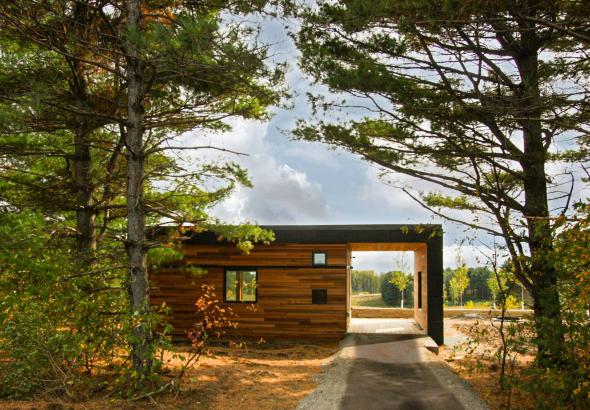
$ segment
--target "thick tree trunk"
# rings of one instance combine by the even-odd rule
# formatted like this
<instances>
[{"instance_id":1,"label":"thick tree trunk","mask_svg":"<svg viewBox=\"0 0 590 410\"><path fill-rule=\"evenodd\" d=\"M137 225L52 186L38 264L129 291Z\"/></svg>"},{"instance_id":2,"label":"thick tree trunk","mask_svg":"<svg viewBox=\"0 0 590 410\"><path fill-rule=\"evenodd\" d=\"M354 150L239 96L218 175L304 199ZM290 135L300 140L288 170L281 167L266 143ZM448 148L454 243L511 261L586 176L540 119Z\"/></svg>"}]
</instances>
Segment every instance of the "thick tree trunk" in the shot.
<instances>
[{"instance_id":1,"label":"thick tree trunk","mask_svg":"<svg viewBox=\"0 0 590 410\"><path fill-rule=\"evenodd\" d=\"M82 124L76 131L74 145L74 150L73 163L75 196L76 214L77 242L77 251L80 257L82 264L86 266L93 263L96 246L96 213L94 208L92 174L92 159L90 149L89 132L87 127Z\"/></svg>"},{"instance_id":2,"label":"thick tree trunk","mask_svg":"<svg viewBox=\"0 0 590 410\"><path fill-rule=\"evenodd\" d=\"M531 291L534 302L535 320L537 338L538 360L548 362L558 362L563 349L563 327L561 321L559 297L557 286L557 272L550 264L547 258L552 249L553 243L549 217L547 190L547 178L545 170L546 151L541 122L541 108L539 84L537 40L534 36L534 26L528 34L523 34L523 49L520 56L516 59L522 82L522 98L524 110L521 114L523 131L524 154L520 162L523 169L525 201L524 205L528 231L528 240L531 262L528 268L532 286Z\"/></svg>"},{"instance_id":3,"label":"thick tree trunk","mask_svg":"<svg viewBox=\"0 0 590 410\"><path fill-rule=\"evenodd\" d=\"M70 60L70 66L72 70L72 79L70 83L70 89L76 101L78 111L75 128L73 164L76 213L77 243L77 250L81 264L85 269L94 263L96 247L96 212L94 208L92 172L91 139L93 128L92 120L89 116L89 94L84 65L80 62L85 58L86 50L79 45L74 52L75 57ZM82 39L87 37L86 33L88 22L88 6L82 2L77 2L74 7L74 18L76 22L74 29L78 38Z\"/></svg>"},{"instance_id":4,"label":"thick tree trunk","mask_svg":"<svg viewBox=\"0 0 590 410\"><path fill-rule=\"evenodd\" d=\"M127 199L128 224L127 229L127 246L129 262L129 292L134 323L134 333L131 345L131 356L134 369L140 376L145 376L150 372L152 364L152 345L153 341L152 330L149 318L149 287L147 269L145 217L144 200L144 147L143 134L144 112L143 97L145 82L139 50L133 39L128 39L126 45L126 53L128 82L127 155L128 164ZM136 33L140 32L141 10L140 0L127 0L127 29L129 33Z\"/></svg>"}]
</instances>

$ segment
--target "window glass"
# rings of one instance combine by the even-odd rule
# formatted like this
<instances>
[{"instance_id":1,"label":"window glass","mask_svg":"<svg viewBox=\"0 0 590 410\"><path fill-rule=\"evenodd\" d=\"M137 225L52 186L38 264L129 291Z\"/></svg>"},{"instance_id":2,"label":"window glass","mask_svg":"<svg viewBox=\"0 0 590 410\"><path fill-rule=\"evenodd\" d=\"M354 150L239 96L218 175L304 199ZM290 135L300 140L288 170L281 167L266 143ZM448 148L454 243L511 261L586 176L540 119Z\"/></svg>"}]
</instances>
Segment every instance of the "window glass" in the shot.
<instances>
[{"instance_id":1,"label":"window glass","mask_svg":"<svg viewBox=\"0 0 590 410\"><path fill-rule=\"evenodd\" d=\"M238 281L237 277L238 272L234 271L225 271L225 301L237 301L238 293Z\"/></svg>"},{"instance_id":2,"label":"window glass","mask_svg":"<svg viewBox=\"0 0 590 410\"><path fill-rule=\"evenodd\" d=\"M256 290L257 282L256 277L257 275L255 271L242 271L242 302L256 302Z\"/></svg>"},{"instance_id":3,"label":"window glass","mask_svg":"<svg viewBox=\"0 0 590 410\"><path fill-rule=\"evenodd\" d=\"M227 270L225 273L225 291L224 300L227 302L244 302L251 303L257 301L257 272L254 270Z\"/></svg>"},{"instance_id":4,"label":"window glass","mask_svg":"<svg viewBox=\"0 0 590 410\"><path fill-rule=\"evenodd\" d=\"M313 265L326 265L327 263L327 254L324 252L314 252L313 255Z\"/></svg>"}]
</instances>

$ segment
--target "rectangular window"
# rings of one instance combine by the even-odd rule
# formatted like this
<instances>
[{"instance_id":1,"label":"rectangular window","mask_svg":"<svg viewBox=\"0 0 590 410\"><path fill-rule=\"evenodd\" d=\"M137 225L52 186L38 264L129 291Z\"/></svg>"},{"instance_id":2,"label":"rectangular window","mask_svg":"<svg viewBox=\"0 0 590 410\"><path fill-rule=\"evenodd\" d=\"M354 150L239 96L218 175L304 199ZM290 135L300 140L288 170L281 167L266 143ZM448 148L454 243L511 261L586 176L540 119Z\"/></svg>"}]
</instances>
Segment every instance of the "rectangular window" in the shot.
<instances>
[{"instance_id":1,"label":"rectangular window","mask_svg":"<svg viewBox=\"0 0 590 410\"><path fill-rule=\"evenodd\" d=\"M327 289L312 289L312 304L327 304Z\"/></svg>"},{"instance_id":2,"label":"rectangular window","mask_svg":"<svg viewBox=\"0 0 590 410\"><path fill-rule=\"evenodd\" d=\"M315 266L323 266L327 265L327 253L325 252L313 252L312 257L312 265Z\"/></svg>"},{"instance_id":3,"label":"rectangular window","mask_svg":"<svg viewBox=\"0 0 590 410\"><path fill-rule=\"evenodd\" d=\"M422 273L420 270L418 273L418 308L421 309L422 307Z\"/></svg>"},{"instance_id":4,"label":"rectangular window","mask_svg":"<svg viewBox=\"0 0 590 410\"><path fill-rule=\"evenodd\" d=\"M224 302L253 303L257 302L257 270L225 270L224 291Z\"/></svg>"}]
</instances>

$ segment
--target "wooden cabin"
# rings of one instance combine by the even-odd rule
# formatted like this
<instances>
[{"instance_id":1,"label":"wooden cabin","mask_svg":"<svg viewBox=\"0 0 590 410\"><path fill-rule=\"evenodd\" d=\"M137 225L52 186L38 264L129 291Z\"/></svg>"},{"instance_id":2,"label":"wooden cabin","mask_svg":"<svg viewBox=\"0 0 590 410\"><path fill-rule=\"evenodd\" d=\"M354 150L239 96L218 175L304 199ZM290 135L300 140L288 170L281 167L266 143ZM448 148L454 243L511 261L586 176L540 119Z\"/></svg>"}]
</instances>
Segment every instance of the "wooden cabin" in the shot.
<instances>
[{"instance_id":1,"label":"wooden cabin","mask_svg":"<svg viewBox=\"0 0 590 410\"><path fill-rule=\"evenodd\" d=\"M214 285L219 300L237 314L238 328L232 331L240 336L269 339L278 338L301 339L337 339L345 335L351 314L351 252L356 251L414 251L415 288L414 317L418 324L430 334L437 343L443 344L442 319L442 231L439 225L406 226L402 225L343 225L309 226L263 226L275 232L275 241L268 245L258 245L248 254L242 254L232 243L220 242L212 232L195 233L181 245L185 258L174 265L163 267L150 275L152 305L160 305L164 302L173 310L170 318L175 339L182 339L195 321L195 302L201 294L201 284ZM195 274L196 267L201 273Z\"/></svg>"}]
</instances>

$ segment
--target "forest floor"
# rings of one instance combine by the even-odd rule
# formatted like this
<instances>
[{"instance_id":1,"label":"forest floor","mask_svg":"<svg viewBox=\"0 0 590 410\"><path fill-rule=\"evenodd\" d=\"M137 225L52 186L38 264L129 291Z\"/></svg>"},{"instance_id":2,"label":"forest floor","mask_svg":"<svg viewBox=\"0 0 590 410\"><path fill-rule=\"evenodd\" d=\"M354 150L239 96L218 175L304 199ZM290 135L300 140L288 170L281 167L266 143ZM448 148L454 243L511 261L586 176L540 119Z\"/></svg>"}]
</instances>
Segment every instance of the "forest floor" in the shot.
<instances>
[{"instance_id":1,"label":"forest floor","mask_svg":"<svg viewBox=\"0 0 590 410\"><path fill-rule=\"evenodd\" d=\"M168 394L154 396L152 400L134 402L96 396L89 399L74 402L63 397L49 397L18 401L0 400L0 409L35 410L73 410L84 409L95 410L107 408L128 409L133 410L146 408L165 409L294 409L301 400L311 394L319 384L318 373L328 365L339 348L338 342L313 343L297 342L286 342L260 343L252 342L240 347L215 346L210 348L208 353L199 360L198 364L186 373L179 396ZM439 354L460 377L470 383L492 409L506 409L506 393L499 389L499 366L489 353L498 347L499 340L479 337L481 343L474 351L471 345L464 343L470 336L473 340L486 329L489 336L497 333L489 331L493 325L488 318L445 318L445 338L447 345ZM517 391L513 391L510 397L513 407L526 409L531 408L530 398ZM180 367L180 361L176 361L176 368Z\"/></svg>"},{"instance_id":2,"label":"forest floor","mask_svg":"<svg viewBox=\"0 0 590 410\"><path fill-rule=\"evenodd\" d=\"M278 342L248 345L239 348L219 347L212 347L206 356L201 357L197 365L189 370L184 378L180 394L176 396L169 394L155 395L153 399L134 402L97 397L79 402L66 401L58 397L53 397L31 401L12 401L0 400L0 409L35 410L73 410L84 409L95 410L108 408L127 409L141 409L145 408L164 409L294 409L299 401L311 393L317 385L316 375L338 349L338 342L312 343Z\"/></svg>"},{"instance_id":3,"label":"forest floor","mask_svg":"<svg viewBox=\"0 0 590 410\"><path fill-rule=\"evenodd\" d=\"M491 409L496 410L509 408L528 409L534 409L532 398L520 390L502 391L499 384L500 374L500 365L494 354L500 346L500 339L493 323L489 319L459 318L445 318L445 348L441 350L440 354L447 362L455 373L470 384ZM520 356L510 371L516 373L522 371L530 362L534 358L531 356ZM472 341L478 340L477 344Z\"/></svg>"}]
</instances>

